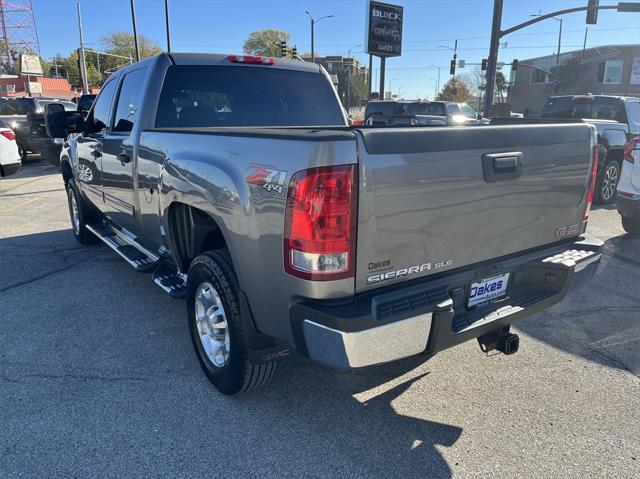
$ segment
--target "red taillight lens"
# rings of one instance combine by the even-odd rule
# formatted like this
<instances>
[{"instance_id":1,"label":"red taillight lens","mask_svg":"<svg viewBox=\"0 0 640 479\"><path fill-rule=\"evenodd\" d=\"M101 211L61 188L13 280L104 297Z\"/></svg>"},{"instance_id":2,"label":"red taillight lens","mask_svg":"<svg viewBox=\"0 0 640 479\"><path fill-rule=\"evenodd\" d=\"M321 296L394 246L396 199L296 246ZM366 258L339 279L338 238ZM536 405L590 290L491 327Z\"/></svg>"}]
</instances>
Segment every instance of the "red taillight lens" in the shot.
<instances>
[{"instance_id":1,"label":"red taillight lens","mask_svg":"<svg viewBox=\"0 0 640 479\"><path fill-rule=\"evenodd\" d=\"M640 162L640 138L636 138L629 141L624 151L623 160L629 162L633 164L637 158Z\"/></svg>"},{"instance_id":2,"label":"red taillight lens","mask_svg":"<svg viewBox=\"0 0 640 479\"><path fill-rule=\"evenodd\" d=\"M15 140L16 136L16 135L13 131L9 130L7 131L1 131L0 134L9 140Z\"/></svg>"},{"instance_id":3,"label":"red taillight lens","mask_svg":"<svg viewBox=\"0 0 640 479\"><path fill-rule=\"evenodd\" d=\"M342 165L308 169L295 174L289 183L285 216L285 232L284 245L285 269L289 274L309 280L333 280L352 276L354 271L356 213L356 192L355 165Z\"/></svg>"},{"instance_id":4,"label":"red taillight lens","mask_svg":"<svg viewBox=\"0 0 640 479\"><path fill-rule=\"evenodd\" d=\"M590 210L593 200L595 189L597 173L598 155L598 145L593 145L593 164L589 186L587 197L587 201L584 214L584 220L588 220Z\"/></svg>"},{"instance_id":5,"label":"red taillight lens","mask_svg":"<svg viewBox=\"0 0 640 479\"><path fill-rule=\"evenodd\" d=\"M227 57L229 61L235 63L254 64L271 65L275 64L275 59L272 57L268 57L248 55L231 55Z\"/></svg>"}]
</instances>

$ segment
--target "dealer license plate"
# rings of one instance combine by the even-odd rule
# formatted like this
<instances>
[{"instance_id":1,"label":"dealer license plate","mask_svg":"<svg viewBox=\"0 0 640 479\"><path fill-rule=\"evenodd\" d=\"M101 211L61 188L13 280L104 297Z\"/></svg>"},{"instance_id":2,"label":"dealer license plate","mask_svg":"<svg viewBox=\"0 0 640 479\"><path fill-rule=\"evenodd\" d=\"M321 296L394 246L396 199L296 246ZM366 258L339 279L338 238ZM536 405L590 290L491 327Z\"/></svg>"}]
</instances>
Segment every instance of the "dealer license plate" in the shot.
<instances>
[{"instance_id":1,"label":"dealer license plate","mask_svg":"<svg viewBox=\"0 0 640 479\"><path fill-rule=\"evenodd\" d=\"M469 307L488 302L489 301L504 296L506 293L510 273L507 273L490 277L475 283L472 283L469 290L468 303Z\"/></svg>"}]
</instances>

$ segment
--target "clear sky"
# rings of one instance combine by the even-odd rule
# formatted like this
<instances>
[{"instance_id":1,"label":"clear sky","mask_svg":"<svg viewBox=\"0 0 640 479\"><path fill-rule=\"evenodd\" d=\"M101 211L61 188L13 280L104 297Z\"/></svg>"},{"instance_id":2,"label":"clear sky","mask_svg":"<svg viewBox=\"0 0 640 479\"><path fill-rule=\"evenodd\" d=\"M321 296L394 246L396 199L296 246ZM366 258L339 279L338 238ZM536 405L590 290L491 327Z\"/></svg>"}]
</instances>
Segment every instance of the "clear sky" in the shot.
<instances>
[{"instance_id":1,"label":"clear sky","mask_svg":"<svg viewBox=\"0 0 640 479\"><path fill-rule=\"evenodd\" d=\"M309 20L305 13L307 9L316 17L332 14L336 16L316 24L315 47L317 55L346 54L351 47L364 44L365 0L170 0L172 47L173 51L240 53L245 37L253 30L275 28L288 31L299 52L310 51ZM404 6L403 56L387 60L387 88L408 98L433 96L437 70L428 66L441 66L441 84L446 81L451 52L440 45L452 46L458 38L458 58L470 63L478 63L487 56L491 23L493 0L386 0ZM78 46L76 0L32 0L43 57L49 58L58 53L66 55ZM131 31L129 0L81 0L85 37L88 48L101 49L101 39L106 34L117 31ZM523 59L555 53L557 46L559 22L550 19L503 38L508 42L507 48L501 48L499 61L509 62L514 58ZM600 11L597 25L589 26L587 46L610 44L640 44L640 13L618 13L614 11ZM528 19L528 15L585 5L588 0L504 0L503 29ZM135 0L139 32L165 47L164 0ZM585 32L585 12L564 16L562 51L582 49ZM361 46L351 53L362 62L368 62L368 57ZM376 58L374 60L374 80L378 75ZM601 5L618 3L601 0ZM458 72L470 71L471 67Z\"/></svg>"}]
</instances>

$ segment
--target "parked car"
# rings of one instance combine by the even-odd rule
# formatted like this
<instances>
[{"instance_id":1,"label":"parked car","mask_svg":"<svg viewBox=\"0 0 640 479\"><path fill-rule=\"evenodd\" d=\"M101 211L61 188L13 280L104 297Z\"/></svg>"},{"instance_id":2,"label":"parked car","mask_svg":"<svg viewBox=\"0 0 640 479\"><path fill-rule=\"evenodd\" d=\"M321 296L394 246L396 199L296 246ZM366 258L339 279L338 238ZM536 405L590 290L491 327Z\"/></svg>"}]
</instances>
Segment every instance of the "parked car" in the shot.
<instances>
[{"instance_id":1,"label":"parked car","mask_svg":"<svg viewBox=\"0 0 640 479\"><path fill-rule=\"evenodd\" d=\"M364 115L364 124L368 126L417 126L418 123L414 116L407 113L407 107L413 102L390 100L374 100L367 103Z\"/></svg>"},{"instance_id":2,"label":"parked car","mask_svg":"<svg viewBox=\"0 0 640 479\"><path fill-rule=\"evenodd\" d=\"M57 143L47 136L44 127L44 107L53 102L62 104L67 111L74 111L78 108L73 102L59 99L42 97L25 97L21 98L6 98L0 99L0 119L12 127L17 135L16 139L23 163L28 160L27 151L39 154L53 164L58 166L61 143Z\"/></svg>"},{"instance_id":3,"label":"parked car","mask_svg":"<svg viewBox=\"0 0 640 479\"><path fill-rule=\"evenodd\" d=\"M365 124L372 126L381 126L385 125L402 126L465 126L483 124L481 116L465 103L450 101L404 101L386 100L384 101L372 101L368 103L365 112Z\"/></svg>"},{"instance_id":4,"label":"parked car","mask_svg":"<svg viewBox=\"0 0 640 479\"><path fill-rule=\"evenodd\" d=\"M21 160L18 147L16 141L16 136L14 131L10 128L4 122L0 121L0 177L3 177L11 175L17 172L21 167Z\"/></svg>"},{"instance_id":5,"label":"parked car","mask_svg":"<svg viewBox=\"0 0 640 479\"><path fill-rule=\"evenodd\" d=\"M616 207L621 216L622 224L625 231L631 235L636 237L640 236L640 138L633 138L628 144L624 153L620 180L617 186L617 192Z\"/></svg>"},{"instance_id":6,"label":"parked car","mask_svg":"<svg viewBox=\"0 0 640 479\"><path fill-rule=\"evenodd\" d=\"M596 201L601 204L611 204L615 199L616 187L620 177L620 171L623 165L623 154L625 146L631 138L640 134L640 98L603 95L569 95L551 97L540 112L541 119L579 119L593 124L597 127L598 133L599 152L598 163L599 172L596 188Z\"/></svg>"},{"instance_id":7,"label":"parked car","mask_svg":"<svg viewBox=\"0 0 640 479\"><path fill-rule=\"evenodd\" d=\"M136 269L149 272L155 283L169 295L186 300L188 325L195 351L206 376L225 395L245 392L266 384L275 372L277 361L296 352L333 367L358 368L420 354L425 358L476 337L484 351L517 352L519 338L509 330L512 323L561 301L570 287L589 280L601 258L603 243L585 234L595 179L596 128L586 124L511 126L472 128L350 128L328 74L307 62L245 55L159 54L119 70L108 79L87 117L70 122L61 104L47 106L46 125L51 137L67 138L61 156L61 170L66 187L73 233L81 244L100 239Z\"/></svg>"}]
</instances>

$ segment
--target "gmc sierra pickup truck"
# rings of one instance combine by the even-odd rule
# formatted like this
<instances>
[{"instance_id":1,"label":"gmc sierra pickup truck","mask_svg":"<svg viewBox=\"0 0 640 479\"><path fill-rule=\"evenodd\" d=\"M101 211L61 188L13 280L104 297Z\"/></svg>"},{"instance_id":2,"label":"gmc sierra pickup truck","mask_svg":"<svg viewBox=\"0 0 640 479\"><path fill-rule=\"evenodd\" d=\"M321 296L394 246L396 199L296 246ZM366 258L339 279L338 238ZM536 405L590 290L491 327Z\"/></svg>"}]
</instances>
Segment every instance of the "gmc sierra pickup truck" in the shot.
<instances>
[{"instance_id":1,"label":"gmc sierra pickup truck","mask_svg":"<svg viewBox=\"0 0 640 479\"><path fill-rule=\"evenodd\" d=\"M154 282L169 295L186 300L188 325L197 356L207 377L224 394L232 395L257 388L271 380L279 360L295 352L336 368L358 368L416 355L428 356L476 337L484 351L496 350L510 355L518 349L518 337L509 330L512 323L561 301L573 284L589 280L602 256L602 243L584 234L594 187L597 148L594 128L588 124L417 128L350 128L328 75L320 66L300 61L241 55L161 54L124 68L108 78L87 117L72 116L57 105L47 107L46 128L52 138L65 138L60 160L74 235L82 244L100 239L137 270L151 273Z\"/></svg>"}]
</instances>

